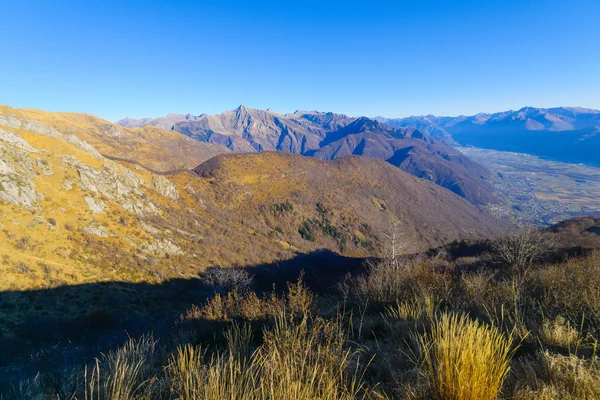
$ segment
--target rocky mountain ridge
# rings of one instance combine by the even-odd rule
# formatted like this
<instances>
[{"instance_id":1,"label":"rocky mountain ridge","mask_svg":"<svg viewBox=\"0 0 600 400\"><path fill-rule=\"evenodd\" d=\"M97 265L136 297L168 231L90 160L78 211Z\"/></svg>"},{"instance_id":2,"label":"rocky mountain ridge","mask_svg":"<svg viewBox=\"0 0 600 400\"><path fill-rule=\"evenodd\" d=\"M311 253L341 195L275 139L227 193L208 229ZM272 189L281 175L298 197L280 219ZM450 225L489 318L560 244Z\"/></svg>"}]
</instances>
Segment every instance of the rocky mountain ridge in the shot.
<instances>
[{"instance_id":1,"label":"rocky mountain ridge","mask_svg":"<svg viewBox=\"0 0 600 400\"><path fill-rule=\"evenodd\" d=\"M474 204L488 204L498 200L493 193L493 176L484 168L470 160L442 141L414 129L392 127L364 117L358 118L332 113L298 111L283 115L270 110L266 111L248 108L242 105L236 109L212 116L204 115L196 117L180 115L178 121L169 116L162 119L123 120L118 123L127 126L159 125L163 126L172 124L171 129L202 142L222 144L234 152L258 152L275 150L315 157L322 160L331 160L347 155L357 155L384 160L418 177L430 180L460 195Z\"/></svg>"}]
</instances>

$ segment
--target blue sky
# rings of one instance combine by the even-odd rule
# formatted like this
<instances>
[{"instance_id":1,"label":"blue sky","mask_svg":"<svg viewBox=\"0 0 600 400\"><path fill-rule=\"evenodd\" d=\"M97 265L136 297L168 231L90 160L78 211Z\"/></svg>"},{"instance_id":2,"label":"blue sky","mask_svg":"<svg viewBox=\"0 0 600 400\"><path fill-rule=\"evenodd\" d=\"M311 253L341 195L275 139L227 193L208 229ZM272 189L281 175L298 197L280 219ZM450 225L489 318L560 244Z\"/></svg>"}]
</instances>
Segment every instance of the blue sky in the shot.
<instances>
[{"instance_id":1,"label":"blue sky","mask_svg":"<svg viewBox=\"0 0 600 400\"><path fill-rule=\"evenodd\" d=\"M169 112L216 113L244 104L250 107L289 112L299 109L332 111L355 115L400 117L415 114L461 115L533 106L571 105L600 109L600 1L511 0L503 1L320 1L94 1L0 0L0 104L57 111L89 112L113 121L125 117L160 116Z\"/></svg>"}]
</instances>

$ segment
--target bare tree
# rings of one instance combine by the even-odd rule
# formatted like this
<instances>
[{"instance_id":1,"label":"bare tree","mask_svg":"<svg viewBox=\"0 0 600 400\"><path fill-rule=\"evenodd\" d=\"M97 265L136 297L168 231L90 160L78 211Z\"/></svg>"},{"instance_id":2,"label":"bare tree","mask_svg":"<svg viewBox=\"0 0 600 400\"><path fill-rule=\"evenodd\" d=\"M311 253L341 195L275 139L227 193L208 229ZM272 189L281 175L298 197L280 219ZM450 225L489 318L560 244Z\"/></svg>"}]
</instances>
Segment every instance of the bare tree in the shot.
<instances>
[{"instance_id":1,"label":"bare tree","mask_svg":"<svg viewBox=\"0 0 600 400\"><path fill-rule=\"evenodd\" d=\"M381 260L368 262L368 274L358 279L356 288L360 296L384 303L395 301L406 289L406 284L410 274L410 269L414 263L402 256L410 246L410 242L399 228L399 222L390 222L389 231L381 235L387 240Z\"/></svg>"},{"instance_id":2,"label":"bare tree","mask_svg":"<svg viewBox=\"0 0 600 400\"><path fill-rule=\"evenodd\" d=\"M530 227L526 227L509 233L498 239L492 243L492 251L502 262L520 272L525 272L548 251L552 246L552 237L541 231Z\"/></svg>"},{"instance_id":3,"label":"bare tree","mask_svg":"<svg viewBox=\"0 0 600 400\"><path fill-rule=\"evenodd\" d=\"M382 234L383 237L387 239L386 247L385 247L383 255L383 262L394 268L398 268L402 263L399 262L399 256L404 253L410 246L409 240L406 237L399 229L399 222L390 220L388 232Z\"/></svg>"}]
</instances>

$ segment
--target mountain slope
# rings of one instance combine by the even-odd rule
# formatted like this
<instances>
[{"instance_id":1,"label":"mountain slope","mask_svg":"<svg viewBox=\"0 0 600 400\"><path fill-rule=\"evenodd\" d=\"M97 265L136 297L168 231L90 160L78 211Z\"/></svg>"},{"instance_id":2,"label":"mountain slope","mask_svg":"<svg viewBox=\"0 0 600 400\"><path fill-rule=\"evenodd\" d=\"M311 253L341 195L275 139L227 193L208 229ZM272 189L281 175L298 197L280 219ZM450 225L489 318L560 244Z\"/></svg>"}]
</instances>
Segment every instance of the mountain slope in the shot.
<instances>
[{"instance_id":1,"label":"mountain slope","mask_svg":"<svg viewBox=\"0 0 600 400\"><path fill-rule=\"evenodd\" d=\"M365 156L384 160L415 176L429 180L456 193L475 204L486 204L495 201L494 190L492 184L494 177L485 169L441 141L432 138L412 128L395 128L387 127L376 121L365 118L360 118L347 126L327 136L320 149L312 154L315 158L329 160L351 154Z\"/></svg>"},{"instance_id":2,"label":"mountain slope","mask_svg":"<svg viewBox=\"0 0 600 400\"><path fill-rule=\"evenodd\" d=\"M324 248L349 256L363 257L379 254L390 221L396 221L407 240L406 251L423 249L455 239L491 236L506 226L449 191L405 173L385 162L363 158L344 158L331 162L281 153L266 153L217 156L198 166L194 172L158 174L135 163L109 159L81 137L97 129L95 118L78 114L57 114L1 108L0 115L0 226L4 238L0 242L0 290L19 290L98 281L159 281L170 278L196 276L209 266L248 266L288 259L299 253L308 253ZM109 152L110 141L101 141L105 152Z\"/></svg>"},{"instance_id":3,"label":"mountain slope","mask_svg":"<svg viewBox=\"0 0 600 400\"><path fill-rule=\"evenodd\" d=\"M357 119L338 114L300 111L284 115L269 111L256 110L241 106L236 109L212 116L189 117L181 116L182 120L178 122L169 117L163 119L123 120L118 123L129 125L149 123L159 125L174 122L172 129L200 141L223 144L235 152L248 152L278 150L310 156L325 160L332 160L339 157L352 154L385 160L407 172L432 181L466 198L474 204L488 204L497 200L493 193L493 178L489 172L439 140L415 130L381 125L376 121L362 117Z\"/></svg>"},{"instance_id":4,"label":"mountain slope","mask_svg":"<svg viewBox=\"0 0 600 400\"><path fill-rule=\"evenodd\" d=\"M341 226L353 216L365 221L379 231L386 231L391 221L400 221L400 230L417 249L423 243L426 247L438 241L446 242L455 238L492 234L505 225L472 205L464 199L430 182L410 175L381 160L349 156L326 162L296 155L277 152L265 152L249 154L234 154L219 156L205 162L194 170L199 176L211 179L215 186L230 186L240 189L232 192L245 194L230 200L232 209L243 209L248 202L281 201L288 200L296 205L309 208L320 202L340 214Z\"/></svg>"},{"instance_id":5,"label":"mountain slope","mask_svg":"<svg viewBox=\"0 0 600 400\"><path fill-rule=\"evenodd\" d=\"M431 115L426 116L413 116L405 118L389 119L391 118L377 117L375 120L392 126L406 128L414 128L435 138L441 139L450 144L454 144L455 142L450 133L438 124L442 123L439 118Z\"/></svg>"},{"instance_id":6,"label":"mountain slope","mask_svg":"<svg viewBox=\"0 0 600 400\"><path fill-rule=\"evenodd\" d=\"M127 118L118 122L121 126L140 127L148 125L157 126L171 126L171 129L203 142L223 144L233 151L242 152L277 150L295 153L303 153L307 151L317 149L320 141L325 135L328 130L337 129L351 122L353 118L338 114L331 113L309 112L298 111L292 114L279 114L270 110L265 111L254 109L241 105L236 109L215 115L202 115L195 117L188 115L177 115L171 114L164 118L131 120Z\"/></svg>"},{"instance_id":7,"label":"mountain slope","mask_svg":"<svg viewBox=\"0 0 600 400\"><path fill-rule=\"evenodd\" d=\"M227 148L221 145L199 142L177 132L148 126L141 128L128 128L117 125L89 114L65 113L50 113L42 111L29 109L13 109L9 107L1 107L0 109L4 114L18 116L26 120L34 120L41 121L46 127L73 135L93 146L98 152L107 157L132 161L150 169L161 171L169 171L181 169L191 169L200 163L214 156L229 152Z\"/></svg>"}]
</instances>

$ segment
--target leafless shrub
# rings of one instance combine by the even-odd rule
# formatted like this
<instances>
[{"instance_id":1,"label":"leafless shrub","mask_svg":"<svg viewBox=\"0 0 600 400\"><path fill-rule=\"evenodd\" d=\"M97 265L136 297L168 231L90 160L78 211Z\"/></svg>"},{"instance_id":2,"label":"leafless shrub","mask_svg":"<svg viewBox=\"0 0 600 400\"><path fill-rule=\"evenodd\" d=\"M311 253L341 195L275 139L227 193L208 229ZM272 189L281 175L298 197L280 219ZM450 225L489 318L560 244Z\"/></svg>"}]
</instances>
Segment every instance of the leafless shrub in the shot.
<instances>
[{"instance_id":1,"label":"leafless shrub","mask_svg":"<svg viewBox=\"0 0 600 400\"><path fill-rule=\"evenodd\" d=\"M412 274L410 270L412 267L410 262L406 261L401 262L396 259L392 260L386 260L376 263L371 263L368 268L368 272L366 276L357 279L355 293L359 298L380 303L392 303L405 294Z\"/></svg>"},{"instance_id":2,"label":"leafless shrub","mask_svg":"<svg viewBox=\"0 0 600 400\"><path fill-rule=\"evenodd\" d=\"M492 243L492 250L497 257L504 263L520 272L524 272L530 268L534 262L540 260L542 256L550 250L552 246L552 240L550 236L538 230L531 228L524 228L512 232L500 238Z\"/></svg>"},{"instance_id":3,"label":"leafless shrub","mask_svg":"<svg viewBox=\"0 0 600 400\"><path fill-rule=\"evenodd\" d=\"M218 267L211 267L204 271L201 278L203 283L219 291L228 291L234 289L242 290L247 288L251 285L253 278L245 269L233 267L226 268Z\"/></svg>"},{"instance_id":4,"label":"leafless shrub","mask_svg":"<svg viewBox=\"0 0 600 400\"><path fill-rule=\"evenodd\" d=\"M25 237L27 236L21 238L17 241L16 246L18 249L22 250L26 249L29 243L29 237Z\"/></svg>"},{"instance_id":5,"label":"leafless shrub","mask_svg":"<svg viewBox=\"0 0 600 400\"><path fill-rule=\"evenodd\" d=\"M15 266L16 269L18 273L22 273L24 274L29 273L31 272L31 268L26 264L23 262L18 262Z\"/></svg>"}]
</instances>

